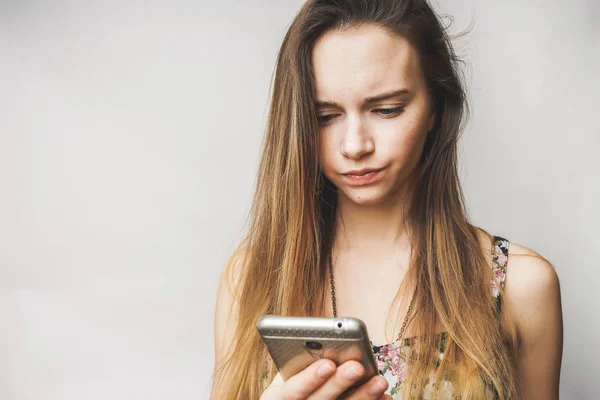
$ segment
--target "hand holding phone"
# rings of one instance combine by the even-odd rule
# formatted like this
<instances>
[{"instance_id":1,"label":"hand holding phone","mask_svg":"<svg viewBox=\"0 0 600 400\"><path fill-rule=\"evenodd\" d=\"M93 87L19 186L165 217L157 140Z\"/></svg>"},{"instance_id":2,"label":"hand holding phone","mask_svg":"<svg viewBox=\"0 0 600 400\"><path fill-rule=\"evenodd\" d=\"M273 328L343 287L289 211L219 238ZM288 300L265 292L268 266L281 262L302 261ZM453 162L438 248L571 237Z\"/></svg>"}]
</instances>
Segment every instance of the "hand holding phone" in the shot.
<instances>
[{"instance_id":1,"label":"hand holding phone","mask_svg":"<svg viewBox=\"0 0 600 400\"><path fill-rule=\"evenodd\" d=\"M375 376L355 388L351 393L344 395L364 374L364 369L359 362L351 360L337 366L330 360L323 359L313 363L303 370L284 381L279 372L273 381L261 396L261 400L279 400L288 398L303 399L333 400L342 398L346 400L393 400L391 396L383 394L388 385L386 380L380 376ZM354 370L355 374L348 373L349 370Z\"/></svg>"},{"instance_id":2,"label":"hand holding phone","mask_svg":"<svg viewBox=\"0 0 600 400\"><path fill-rule=\"evenodd\" d=\"M298 317L266 315L259 319L257 326L259 333L279 371L275 379L263 395L262 400L286 398L283 394L293 394L293 398L344 399L384 399L383 394L388 385L383 377L378 376L377 367L368 336L366 326L361 320L354 318Z\"/></svg>"}]
</instances>

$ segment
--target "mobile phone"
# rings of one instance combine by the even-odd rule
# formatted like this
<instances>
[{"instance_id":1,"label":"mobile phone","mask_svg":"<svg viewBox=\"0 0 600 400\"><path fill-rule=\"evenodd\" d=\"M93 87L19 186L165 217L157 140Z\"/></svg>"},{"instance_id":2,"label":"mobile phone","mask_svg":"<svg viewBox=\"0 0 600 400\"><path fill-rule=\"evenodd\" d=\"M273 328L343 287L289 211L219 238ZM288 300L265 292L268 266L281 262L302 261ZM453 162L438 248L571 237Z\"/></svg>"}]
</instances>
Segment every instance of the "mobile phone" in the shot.
<instances>
[{"instance_id":1,"label":"mobile phone","mask_svg":"<svg viewBox=\"0 0 600 400\"><path fill-rule=\"evenodd\" d=\"M263 315L257 322L257 329L284 381L301 371L317 360L323 358L331 359L337 366L349 360L355 360L361 363L365 370L365 375L342 395L346 395L378 373L377 366L368 335L366 325L359 318L345 317L340 318L318 317L300 317L269 315Z\"/></svg>"}]
</instances>

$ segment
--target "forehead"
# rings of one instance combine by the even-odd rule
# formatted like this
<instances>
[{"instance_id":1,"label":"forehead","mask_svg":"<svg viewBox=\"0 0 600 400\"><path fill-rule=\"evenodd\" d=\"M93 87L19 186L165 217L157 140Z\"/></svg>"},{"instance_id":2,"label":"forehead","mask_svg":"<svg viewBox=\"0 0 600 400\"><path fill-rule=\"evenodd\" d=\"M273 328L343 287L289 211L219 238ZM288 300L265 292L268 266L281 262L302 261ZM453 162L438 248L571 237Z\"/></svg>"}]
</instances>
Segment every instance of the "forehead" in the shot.
<instances>
[{"instance_id":1,"label":"forehead","mask_svg":"<svg viewBox=\"0 0 600 400\"><path fill-rule=\"evenodd\" d=\"M312 61L316 92L318 100L334 100L340 102L362 101L363 98L382 91L405 88L415 92L422 84L423 79L419 65L417 52L409 41L382 28L374 25L364 25L359 27L342 30L329 31L319 38L315 44L312 54Z\"/></svg>"}]
</instances>

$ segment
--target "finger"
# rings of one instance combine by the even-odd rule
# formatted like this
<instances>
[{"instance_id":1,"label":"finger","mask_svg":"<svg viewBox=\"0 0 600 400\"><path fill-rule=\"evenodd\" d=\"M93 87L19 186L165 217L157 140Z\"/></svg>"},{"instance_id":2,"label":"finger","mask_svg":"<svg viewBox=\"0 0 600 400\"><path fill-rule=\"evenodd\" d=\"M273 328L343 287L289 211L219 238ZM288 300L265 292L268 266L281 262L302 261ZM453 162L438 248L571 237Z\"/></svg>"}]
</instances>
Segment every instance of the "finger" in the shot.
<instances>
[{"instance_id":1,"label":"finger","mask_svg":"<svg viewBox=\"0 0 600 400\"><path fill-rule=\"evenodd\" d=\"M334 375L331 376L322 386L312 393L309 399L336 399L345 391L362 377L365 372L364 367L357 361L352 360L342 363L337 369Z\"/></svg>"},{"instance_id":2,"label":"finger","mask_svg":"<svg viewBox=\"0 0 600 400\"><path fill-rule=\"evenodd\" d=\"M302 371L289 378L281 387L280 398L285 399L305 399L322 386L336 371L336 366L334 362L326 359L322 359L313 363Z\"/></svg>"},{"instance_id":3,"label":"finger","mask_svg":"<svg viewBox=\"0 0 600 400\"><path fill-rule=\"evenodd\" d=\"M371 379L364 383L345 399L348 400L363 400L361 399L370 400L385 399L384 393L388 387L388 383L384 377L378 375L371 378Z\"/></svg>"}]
</instances>

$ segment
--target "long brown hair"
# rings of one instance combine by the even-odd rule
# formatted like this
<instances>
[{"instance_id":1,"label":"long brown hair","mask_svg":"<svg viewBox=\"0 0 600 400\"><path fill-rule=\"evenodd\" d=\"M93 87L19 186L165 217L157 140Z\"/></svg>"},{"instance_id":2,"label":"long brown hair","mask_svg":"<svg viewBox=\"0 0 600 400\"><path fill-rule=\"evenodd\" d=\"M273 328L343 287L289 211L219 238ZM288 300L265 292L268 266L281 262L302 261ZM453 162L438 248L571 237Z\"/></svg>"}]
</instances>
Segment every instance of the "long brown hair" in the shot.
<instances>
[{"instance_id":1,"label":"long brown hair","mask_svg":"<svg viewBox=\"0 0 600 400\"><path fill-rule=\"evenodd\" d=\"M226 267L226 273L236 271L234 292L239 302L236 331L227 355L215 370L215 382L228 399L257 399L277 372L271 361L264 380L267 353L256 331L256 319L265 314L315 316L322 312L327 282L327 258L332 250L336 208L336 189L321 173L318 161L318 127L316 117L311 55L316 40L328 30L349 28L366 23L374 24L407 39L417 50L424 77L435 108L436 123L424 146L407 220L411 234L412 257L405 281L416 285L414 311L410 322L420 334L418 354L412 359L405 388L405 399L420 398L427 379L436 365L439 340L435 325L441 325L448 334L447 348L437 376L449 378L455 386L455 394L463 398L484 398L485 385L495 391L500 399L516 397L518 388L514 365L514 342L505 342L490 291L491 268L478 236L478 230L468 220L457 168L457 143L469 110L459 60L454 51L447 30L426 0L308 0L295 17L283 41L278 55L263 148L247 235Z\"/></svg>"}]
</instances>

